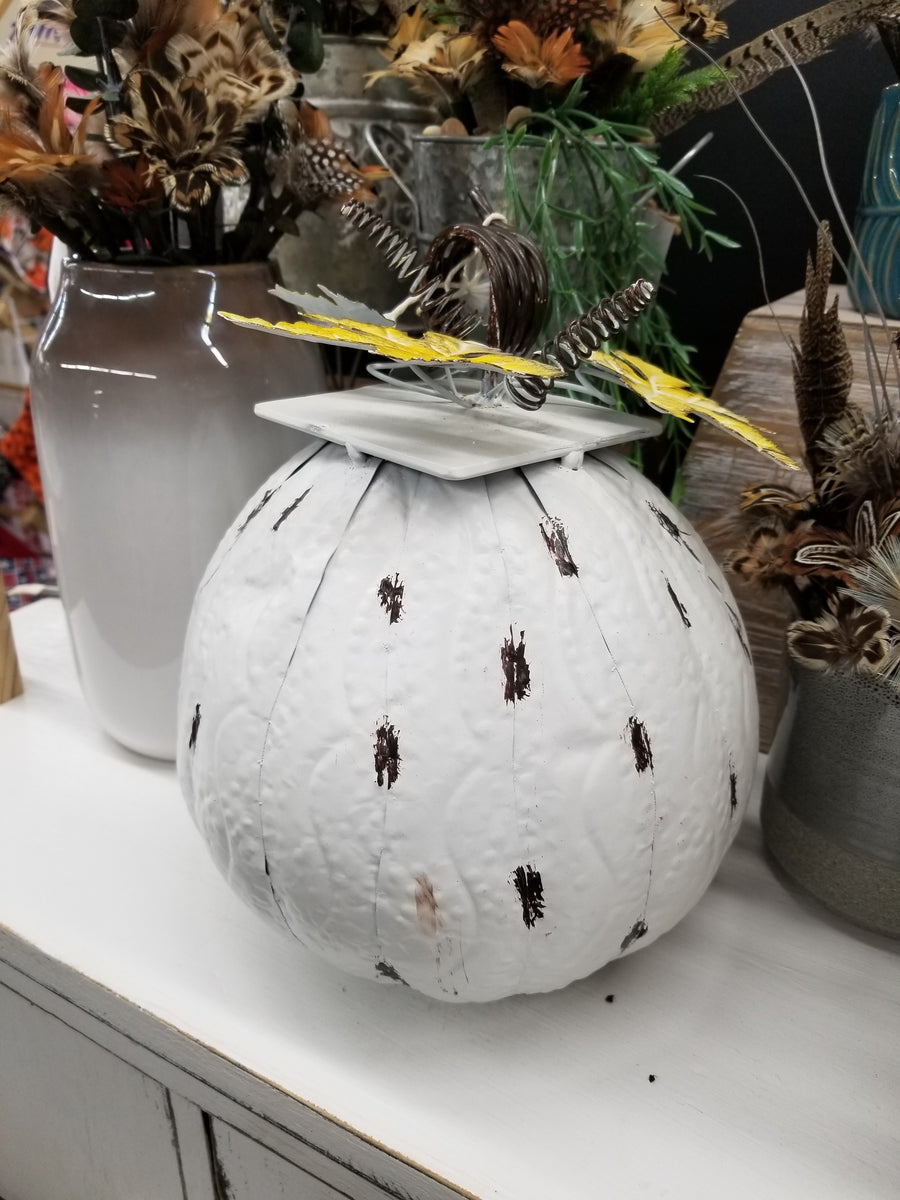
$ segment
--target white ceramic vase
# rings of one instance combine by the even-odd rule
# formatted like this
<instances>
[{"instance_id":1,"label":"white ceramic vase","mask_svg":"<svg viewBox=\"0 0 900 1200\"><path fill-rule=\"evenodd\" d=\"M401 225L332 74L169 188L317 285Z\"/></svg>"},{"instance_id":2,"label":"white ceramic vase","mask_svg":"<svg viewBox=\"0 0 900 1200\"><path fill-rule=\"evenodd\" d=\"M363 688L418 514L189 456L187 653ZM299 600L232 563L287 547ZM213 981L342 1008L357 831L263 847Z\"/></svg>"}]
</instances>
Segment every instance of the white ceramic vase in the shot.
<instances>
[{"instance_id":1,"label":"white ceramic vase","mask_svg":"<svg viewBox=\"0 0 900 1200\"><path fill-rule=\"evenodd\" d=\"M184 634L195 589L214 547L250 491L306 439L254 417L254 401L325 389L317 349L254 339L215 314L222 309L279 320L292 315L269 291L274 279L268 263L207 267L127 268L69 261L63 266L60 290L34 357L32 372L33 413L54 555L80 678L89 705L104 730L129 749L164 760L174 758L176 697Z\"/></svg>"}]
</instances>

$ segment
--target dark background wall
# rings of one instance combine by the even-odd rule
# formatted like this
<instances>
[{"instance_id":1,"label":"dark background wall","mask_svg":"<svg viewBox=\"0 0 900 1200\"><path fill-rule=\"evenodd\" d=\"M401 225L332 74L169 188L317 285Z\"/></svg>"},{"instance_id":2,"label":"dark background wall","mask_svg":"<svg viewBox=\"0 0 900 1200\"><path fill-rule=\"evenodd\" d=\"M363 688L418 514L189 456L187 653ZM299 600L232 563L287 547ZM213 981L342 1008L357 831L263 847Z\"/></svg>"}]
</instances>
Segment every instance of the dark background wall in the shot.
<instances>
[{"instance_id":1,"label":"dark background wall","mask_svg":"<svg viewBox=\"0 0 900 1200\"><path fill-rule=\"evenodd\" d=\"M789 177L735 102L711 114L700 115L662 142L662 163L671 166L710 129L715 137L685 170L684 177L698 198L716 212L709 225L742 243L739 250L716 249L712 263L675 239L668 261L666 306L679 338L696 347L695 363L707 386L712 386L744 315L766 301L753 236L739 204L724 188L698 176L715 176L735 190L750 210L762 242L768 294L772 300L803 287L806 256L815 243L815 225ZM898 79L877 35L853 34L802 70L813 94L822 128L828 165L842 205L852 225L871 125L880 91ZM791 70L783 70L744 97L748 106L803 182L818 216L830 218L839 251L847 250L820 166L814 127L799 81ZM718 55L815 6L815 0L737 0L721 14L729 27L728 41L714 47ZM834 279L842 282L842 273L836 268Z\"/></svg>"}]
</instances>

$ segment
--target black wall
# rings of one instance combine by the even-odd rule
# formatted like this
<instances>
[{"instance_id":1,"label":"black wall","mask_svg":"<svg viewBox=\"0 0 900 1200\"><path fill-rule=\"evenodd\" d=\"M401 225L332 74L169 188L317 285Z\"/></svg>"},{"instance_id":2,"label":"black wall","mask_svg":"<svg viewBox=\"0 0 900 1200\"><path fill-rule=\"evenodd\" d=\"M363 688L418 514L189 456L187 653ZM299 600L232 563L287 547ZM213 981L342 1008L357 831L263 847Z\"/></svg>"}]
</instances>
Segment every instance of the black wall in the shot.
<instances>
[{"instance_id":1,"label":"black wall","mask_svg":"<svg viewBox=\"0 0 900 1200\"><path fill-rule=\"evenodd\" d=\"M700 115L661 143L661 159L669 167L710 129L715 137L685 170L684 177L698 198L716 212L709 225L741 242L740 250L716 249L712 263L675 238L668 261L666 306L680 340L697 347L694 362L708 386L712 386L744 315L766 301L753 236L738 202L723 188L698 176L716 176L736 191L750 210L762 242L768 294L772 300L803 287L806 256L815 243L815 225L793 183L736 102L711 114ZM878 37L857 32L802 69L814 97L823 133L827 162L842 205L852 226L871 123L881 90L898 79ZM819 162L814 126L798 79L788 68L745 96L748 107L796 172L810 196L816 214L829 219L841 254L846 248ZM737 0L721 14L729 27L729 40L713 48L719 54L815 6L813 0ZM843 273L836 267L834 278L841 282Z\"/></svg>"}]
</instances>

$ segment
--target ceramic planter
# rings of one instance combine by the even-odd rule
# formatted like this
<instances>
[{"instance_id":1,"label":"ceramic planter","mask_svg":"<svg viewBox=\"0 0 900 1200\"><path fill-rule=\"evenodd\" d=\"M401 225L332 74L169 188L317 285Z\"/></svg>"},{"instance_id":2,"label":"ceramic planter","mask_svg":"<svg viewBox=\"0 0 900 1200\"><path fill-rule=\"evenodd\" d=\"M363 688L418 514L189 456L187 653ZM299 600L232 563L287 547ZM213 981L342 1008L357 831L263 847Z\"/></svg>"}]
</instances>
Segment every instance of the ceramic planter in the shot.
<instances>
[{"instance_id":1,"label":"ceramic planter","mask_svg":"<svg viewBox=\"0 0 900 1200\"><path fill-rule=\"evenodd\" d=\"M857 674L828 674L793 664L793 689L774 740L767 765L762 812L763 829L768 850L790 878L829 909L867 929L900 938L900 694L878 678Z\"/></svg>"},{"instance_id":2,"label":"ceramic planter","mask_svg":"<svg viewBox=\"0 0 900 1200\"><path fill-rule=\"evenodd\" d=\"M175 709L183 639L193 596L209 556L248 494L304 439L292 432L261 423L253 416L253 401L322 389L323 375L316 348L272 345L264 354L215 313L218 308L247 308L281 318L291 311L268 293L274 279L268 263L212 267L127 268L69 261L63 269L62 286L34 356L32 371L33 416L55 560L80 677L88 703L101 726L121 744L146 755L172 759L175 752Z\"/></svg>"},{"instance_id":3,"label":"ceramic planter","mask_svg":"<svg viewBox=\"0 0 900 1200\"><path fill-rule=\"evenodd\" d=\"M900 318L900 176L898 172L897 148L900 137L900 84L895 84L883 90L873 122L868 148L854 233L860 255L851 257L849 271L850 295L856 306L864 312L880 313L889 318Z\"/></svg>"}]
</instances>

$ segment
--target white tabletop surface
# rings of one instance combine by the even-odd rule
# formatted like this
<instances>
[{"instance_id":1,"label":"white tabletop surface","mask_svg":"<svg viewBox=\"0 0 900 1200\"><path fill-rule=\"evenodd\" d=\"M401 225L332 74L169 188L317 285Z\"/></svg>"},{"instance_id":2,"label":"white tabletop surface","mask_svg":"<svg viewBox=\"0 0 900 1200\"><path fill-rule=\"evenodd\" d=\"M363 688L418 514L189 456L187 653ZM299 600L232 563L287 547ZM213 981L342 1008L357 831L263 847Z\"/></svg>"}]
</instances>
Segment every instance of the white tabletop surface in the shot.
<instances>
[{"instance_id":1,"label":"white tabletop surface","mask_svg":"<svg viewBox=\"0 0 900 1200\"><path fill-rule=\"evenodd\" d=\"M706 897L677 928L657 943L560 992L476 1006L453 1006L421 997L400 986L363 982L337 973L267 926L229 891L212 866L182 804L173 768L122 751L95 728L78 691L58 602L44 599L12 615L26 692L0 708L0 928L0 948L28 943L256 1077L267 1080L478 1200L629 1200L633 1198L701 1200L895 1200L900 1193L900 964L896 944L855 931L793 893L766 864L756 815L748 817Z\"/></svg>"}]
</instances>

